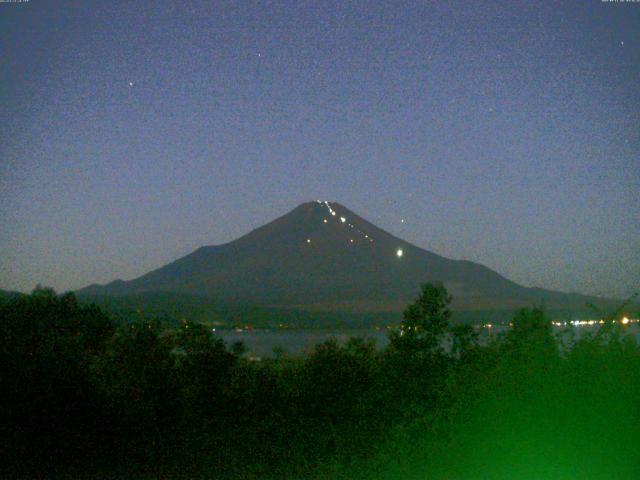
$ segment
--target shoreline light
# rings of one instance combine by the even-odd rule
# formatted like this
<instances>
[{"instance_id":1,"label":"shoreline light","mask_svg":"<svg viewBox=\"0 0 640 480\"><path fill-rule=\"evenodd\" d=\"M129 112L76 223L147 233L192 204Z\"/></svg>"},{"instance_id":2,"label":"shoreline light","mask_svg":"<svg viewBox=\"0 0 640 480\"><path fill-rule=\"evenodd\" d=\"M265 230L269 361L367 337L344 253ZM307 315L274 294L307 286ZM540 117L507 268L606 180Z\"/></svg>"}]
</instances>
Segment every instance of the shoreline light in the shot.
<instances>
[{"instance_id":1,"label":"shoreline light","mask_svg":"<svg viewBox=\"0 0 640 480\"><path fill-rule=\"evenodd\" d=\"M398 250L397 248L396 255L399 259L400 258L403 256L403 251L400 247Z\"/></svg>"}]
</instances>

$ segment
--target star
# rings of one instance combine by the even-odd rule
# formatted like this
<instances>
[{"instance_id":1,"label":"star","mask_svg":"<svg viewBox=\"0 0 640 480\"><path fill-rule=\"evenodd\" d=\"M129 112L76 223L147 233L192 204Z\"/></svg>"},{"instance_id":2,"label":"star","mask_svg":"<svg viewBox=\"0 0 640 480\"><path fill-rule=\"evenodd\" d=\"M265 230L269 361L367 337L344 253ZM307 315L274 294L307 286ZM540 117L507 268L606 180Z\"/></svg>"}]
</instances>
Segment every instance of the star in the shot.
<instances>
[{"instance_id":1,"label":"star","mask_svg":"<svg viewBox=\"0 0 640 480\"><path fill-rule=\"evenodd\" d=\"M129 87L133 87L134 83L135 82L132 81L128 82Z\"/></svg>"}]
</instances>

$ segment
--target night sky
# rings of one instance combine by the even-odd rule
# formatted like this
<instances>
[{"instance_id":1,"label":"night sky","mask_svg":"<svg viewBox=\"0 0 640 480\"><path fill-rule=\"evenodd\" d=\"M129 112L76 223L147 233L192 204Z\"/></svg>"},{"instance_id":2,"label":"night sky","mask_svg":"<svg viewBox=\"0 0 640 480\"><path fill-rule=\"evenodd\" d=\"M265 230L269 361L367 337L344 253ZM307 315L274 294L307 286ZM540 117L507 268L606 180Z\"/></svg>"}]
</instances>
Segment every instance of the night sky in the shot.
<instances>
[{"instance_id":1,"label":"night sky","mask_svg":"<svg viewBox=\"0 0 640 480\"><path fill-rule=\"evenodd\" d=\"M316 199L338 201L375 224L419 246L445 256L479 262L524 285L621 297L640 289L640 3L558 2L409 2L77 1L30 0L26 3L0 3L0 288L28 291L38 282L62 291L97 282L134 278L205 245L225 243L305 202Z\"/></svg>"}]
</instances>

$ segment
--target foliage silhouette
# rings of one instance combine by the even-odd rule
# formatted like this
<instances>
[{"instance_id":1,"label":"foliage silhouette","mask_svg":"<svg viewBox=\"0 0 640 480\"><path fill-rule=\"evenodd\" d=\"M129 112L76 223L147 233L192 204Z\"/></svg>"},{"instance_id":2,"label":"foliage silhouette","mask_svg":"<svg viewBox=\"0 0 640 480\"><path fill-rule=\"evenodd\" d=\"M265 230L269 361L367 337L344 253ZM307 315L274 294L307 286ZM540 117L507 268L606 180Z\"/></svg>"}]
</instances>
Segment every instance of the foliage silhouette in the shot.
<instances>
[{"instance_id":1,"label":"foliage silhouette","mask_svg":"<svg viewBox=\"0 0 640 480\"><path fill-rule=\"evenodd\" d=\"M624 331L578 336L560 349L544 310L537 308L518 311L505 335L481 340L472 326L449 326L451 297L442 285L425 285L416 301L405 312L400 334L392 335L390 347L378 348L368 340L355 338L343 343L330 339L303 357L281 355L253 362L240 347L229 347L202 324L183 322L172 330L148 321L115 322L96 307L79 305L72 294L57 295L50 289L39 287L30 295L15 296L0 304L0 461L3 477L133 478L478 478L637 478L640 411L640 352L636 337Z\"/></svg>"},{"instance_id":2,"label":"foliage silhouette","mask_svg":"<svg viewBox=\"0 0 640 480\"><path fill-rule=\"evenodd\" d=\"M441 338L448 328L452 313L449 308L452 298L447 292L446 288L441 284L426 283L422 287L421 292L414 302L404 310L402 323L399 332L394 333L391 338L391 345L399 350L419 351L432 353L439 348Z\"/></svg>"}]
</instances>

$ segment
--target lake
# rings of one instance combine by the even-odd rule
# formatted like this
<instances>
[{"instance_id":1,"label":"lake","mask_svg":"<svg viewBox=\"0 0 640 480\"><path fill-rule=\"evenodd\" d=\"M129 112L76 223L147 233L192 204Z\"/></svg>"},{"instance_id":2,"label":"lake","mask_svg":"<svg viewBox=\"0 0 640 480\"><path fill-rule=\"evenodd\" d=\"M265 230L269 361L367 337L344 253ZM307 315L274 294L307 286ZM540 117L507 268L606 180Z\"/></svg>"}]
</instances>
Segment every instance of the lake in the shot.
<instances>
[{"instance_id":1,"label":"lake","mask_svg":"<svg viewBox=\"0 0 640 480\"><path fill-rule=\"evenodd\" d=\"M259 358L274 357L274 348L281 348L286 354L294 356L310 353L315 346L331 338L335 338L339 343L343 344L347 342L349 338L358 337L374 340L377 347L382 348L389 344L388 335L391 330L383 329L372 329L346 330L288 330L284 329L278 330L219 330L214 333L222 338L229 345L237 341L241 341L245 344L249 357ZM494 325L490 327L484 326L476 329L480 336L480 342L485 343L492 338L506 331L509 327ZM587 333L596 331L600 326L585 325L572 327L578 337ZM625 326L626 331L635 335L637 341L640 341L640 327L636 324ZM556 334L563 332L567 327L557 327L553 328ZM444 345L445 349L449 345Z\"/></svg>"},{"instance_id":2,"label":"lake","mask_svg":"<svg viewBox=\"0 0 640 480\"><path fill-rule=\"evenodd\" d=\"M243 341L251 357L272 357L274 348L281 348L289 355L301 355L311 352L316 345L322 343L331 338L335 338L341 344L353 337L361 337L374 340L377 347L385 347L388 343L387 330L366 329L366 330L254 330L247 331L223 330L215 333L229 344L238 341Z\"/></svg>"}]
</instances>

